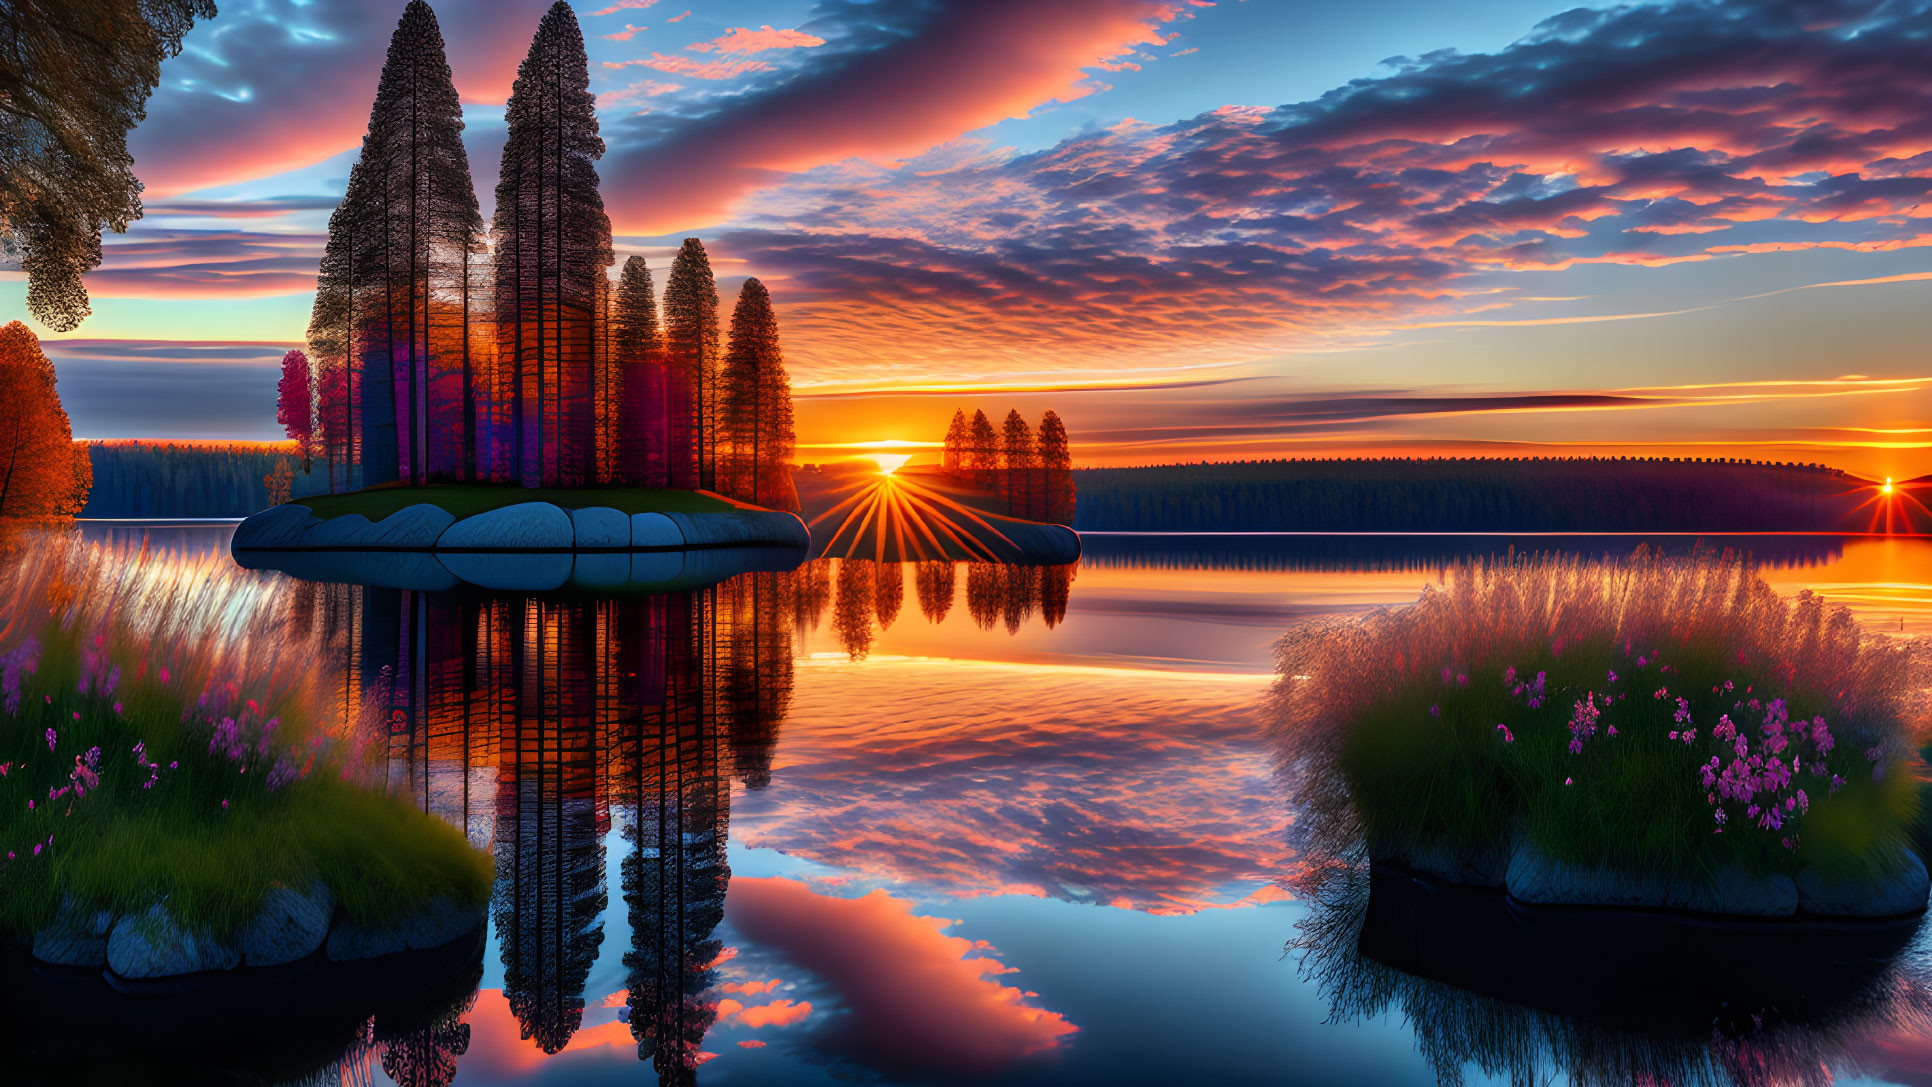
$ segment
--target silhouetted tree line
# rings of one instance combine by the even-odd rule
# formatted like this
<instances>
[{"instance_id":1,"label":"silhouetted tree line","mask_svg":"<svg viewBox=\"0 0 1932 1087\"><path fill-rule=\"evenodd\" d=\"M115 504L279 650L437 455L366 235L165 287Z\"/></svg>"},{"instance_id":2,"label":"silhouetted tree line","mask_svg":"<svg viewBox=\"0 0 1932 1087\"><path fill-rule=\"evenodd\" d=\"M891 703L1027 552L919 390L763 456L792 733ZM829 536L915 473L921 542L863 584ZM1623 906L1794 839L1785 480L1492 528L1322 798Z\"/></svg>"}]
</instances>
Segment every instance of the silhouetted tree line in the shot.
<instances>
[{"instance_id":1,"label":"silhouetted tree line","mask_svg":"<svg viewBox=\"0 0 1932 1087\"><path fill-rule=\"evenodd\" d=\"M303 497L328 491L328 465L315 462L307 472L293 470L291 450L280 443L196 443L121 440L85 442L94 480L81 516L111 518L160 517L243 517L274 504L273 480L285 472L290 497Z\"/></svg>"},{"instance_id":2,"label":"silhouetted tree line","mask_svg":"<svg viewBox=\"0 0 1932 1087\"><path fill-rule=\"evenodd\" d=\"M794 444L789 385L768 290L755 278L743 284L722 347L716 282L699 239L685 239L665 281L661 316L645 262L630 256L615 287L605 273L615 260L609 219L599 194L596 163L605 149L594 110L582 33L569 4L559 1L543 17L510 93L494 215L486 235L461 139L464 122L435 15L423 0L410 0L393 35L362 149L330 224L310 326L308 388L285 386L282 404L314 407L278 413L292 437L346 468L332 487L481 480L537 487L615 485L712 489L768 506L797 507L788 467Z\"/></svg>"},{"instance_id":3,"label":"silhouetted tree line","mask_svg":"<svg viewBox=\"0 0 1932 1087\"><path fill-rule=\"evenodd\" d=\"M1668 554L1686 554L1699 547L1745 551L1760 565L1771 569L1821 566L1843 557L1843 539L1828 535L1684 535L1659 539L1635 534L1564 537L1545 535L1393 535L1373 536L1337 535L1116 535L1100 533L1083 538L1081 566L1105 569L1149 571L1202 569L1263 572L1409 572L1431 574L1472 559L1506 556L1510 552L1579 554L1585 557L1626 557L1641 544Z\"/></svg>"},{"instance_id":4,"label":"silhouetted tree line","mask_svg":"<svg viewBox=\"0 0 1932 1087\"><path fill-rule=\"evenodd\" d=\"M1859 507L1874 498L1871 486L1823 465L1770 463L1728 458L1496 458L1279 460L1077 470L1079 496L1076 527L1086 530L1153 531L1417 531L1723 532L1856 529Z\"/></svg>"},{"instance_id":5,"label":"silhouetted tree line","mask_svg":"<svg viewBox=\"0 0 1932 1087\"><path fill-rule=\"evenodd\" d=\"M1046 411L1036 434L1017 409L1010 410L997 432L983 410L976 410L969 421L962 409L955 412L944 438L941 468L963 482L998 494L1007 501L1011 515L1027 519L1071 525L1076 504L1070 447L1067 431L1056 411Z\"/></svg>"}]
</instances>

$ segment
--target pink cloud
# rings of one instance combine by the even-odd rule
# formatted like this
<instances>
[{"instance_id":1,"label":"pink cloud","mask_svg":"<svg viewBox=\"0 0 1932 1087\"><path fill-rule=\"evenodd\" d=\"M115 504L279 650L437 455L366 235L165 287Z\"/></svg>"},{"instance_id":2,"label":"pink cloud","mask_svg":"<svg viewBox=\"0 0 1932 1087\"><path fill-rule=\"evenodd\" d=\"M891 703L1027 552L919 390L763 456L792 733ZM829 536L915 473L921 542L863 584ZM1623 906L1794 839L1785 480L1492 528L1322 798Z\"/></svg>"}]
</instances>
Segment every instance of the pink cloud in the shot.
<instances>
[{"instance_id":1,"label":"pink cloud","mask_svg":"<svg viewBox=\"0 0 1932 1087\"><path fill-rule=\"evenodd\" d=\"M599 94L596 98L597 107L601 109L635 103L648 98L664 95L682 89L682 85L672 82L647 79L629 84L625 87Z\"/></svg>"},{"instance_id":2,"label":"pink cloud","mask_svg":"<svg viewBox=\"0 0 1932 1087\"><path fill-rule=\"evenodd\" d=\"M667 23L675 24L683 20L691 14L690 9L687 9L678 15L667 19Z\"/></svg>"},{"instance_id":3,"label":"pink cloud","mask_svg":"<svg viewBox=\"0 0 1932 1087\"><path fill-rule=\"evenodd\" d=\"M629 41L638 33L649 28L636 26L627 23L622 31L606 34L602 36L605 40L624 41Z\"/></svg>"},{"instance_id":4,"label":"pink cloud","mask_svg":"<svg viewBox=\"0 0 1932 1087\"><path fill-rule=\"evenodd\" d=\"M721 59L713 60L700 60L688 57L654 52L650 57L620 62L604 62L604 67L613 69L637 65L642 65L664 72L709 80L726 80L750 73L772 71L775 67L767 62L750 59L730 61Z\"/></svg>"},{"instance_id":5,"label":"pink cloud","mask_svg":"<svg viewBox=\"0 0 1932 1087\"><path fill-rule=\"evenodd\" d=\"M786 171L802 170L855 156L892 157L917 152L975 129L1026 114L1040 105L1090 94L1083 68L1163 40L1156 27L1175 18L1179 9L1155 0L1073 0L1047 5L1018 0L989 0L941 9L920 33L892 46L849 56L841 63L798 76L783 91L716 114L672 137L645 147L613 150L604 161L613 194L607 202L619 232L651 234L704 225L725 217L738 198Z\"/></svg>"},{"instance_id":6,"label":"pink cloud","mask_svg":"<svg viewBox=\"0 0 1932 1087\"><path fill-rule=\"evenodd\" d=\"M839 996L847 1013L823 1029L825 1041L845 1055L891 1074L939 1074L994 1075L1020 1060L1054 1050L1079 1029L1059 1014L1030 1003L1030 993L993 979L1014 972L973 941L944 934L949 920L913 914L913 903L877 889L856 900L819 895L800 882L786 879L741 877L733 880L727 899L727 919L744 937L777 951L815 975Z\"/></svg>"},{"instance_id":7,"label":"pink cloud","mask_svg":"<svg viewBox=\"0 0 1932 1087\"><path fill-rule=\"evenodd\" d=\"M709 41L690 44L687 48L698 52L751 53L769 50L821 46L826 40L795 29L775 29L767 23L759 29L733 28L718 38Z\"/></svg>"},{"instance_id":8,"label":"pink cloud","mask_svg":"<svg viewBox=\"0 0 1932 1087\"><path fill-rule=\"evenodd\" d=\"M658 0L618 0L614 3L590 13L590 17L597 17L604 16L627 10L642 10L653 6Z\"/></svg>"}]
</instances>

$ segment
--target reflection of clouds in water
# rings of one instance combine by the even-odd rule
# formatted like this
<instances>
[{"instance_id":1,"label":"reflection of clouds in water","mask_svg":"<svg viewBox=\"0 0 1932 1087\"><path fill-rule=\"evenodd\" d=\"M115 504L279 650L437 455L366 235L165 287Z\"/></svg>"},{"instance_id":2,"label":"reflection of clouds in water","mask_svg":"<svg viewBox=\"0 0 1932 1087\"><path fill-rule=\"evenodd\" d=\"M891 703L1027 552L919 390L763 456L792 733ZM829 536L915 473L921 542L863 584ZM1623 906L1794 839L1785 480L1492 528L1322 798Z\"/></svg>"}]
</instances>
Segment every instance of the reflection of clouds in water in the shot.
<instances>
[{"instance_id":1,"label":"reflection of clouds in water","mask_svg":"<svg viewBox=\"0 0 1932 1087\"><path fill-rule=\"evenodd\" d=\"M1030 1003L1033 994L994 979L1016 971L993 956L990 945L945 934L949 919L914 915L912 902L877 889L855 899L820 895L794 879L741 877L733 881L727 901L728 920L739 933L811 973L838 1002L842 1010L810 1035L810 1043L829 1059L853 1060L890 1075L943 1076L991 1076L1015 1061L1056 1049L1077 1027L1060 1014ZM812 1004L779 1000L758 1023L751 1020L752 1007L739 1013L749 1026L799 1021L812 1013Z\"/></svg>"},{"instance_id":2,"label":"reflection of clouds in water","mask_svg":"<svg viewBox=\"0 0 1932 1087\"><path fill-rule=\"evenodd\" d=\"M1288 817L1250 713L1262 685L1256 678L884 661L857 668L827 663L803 668L771 787L738 801L734 827L743 843L956 894L1021 893L1176 914L1252 900L1292 862L1285 841Z\"/></svg>"}]
</instances>

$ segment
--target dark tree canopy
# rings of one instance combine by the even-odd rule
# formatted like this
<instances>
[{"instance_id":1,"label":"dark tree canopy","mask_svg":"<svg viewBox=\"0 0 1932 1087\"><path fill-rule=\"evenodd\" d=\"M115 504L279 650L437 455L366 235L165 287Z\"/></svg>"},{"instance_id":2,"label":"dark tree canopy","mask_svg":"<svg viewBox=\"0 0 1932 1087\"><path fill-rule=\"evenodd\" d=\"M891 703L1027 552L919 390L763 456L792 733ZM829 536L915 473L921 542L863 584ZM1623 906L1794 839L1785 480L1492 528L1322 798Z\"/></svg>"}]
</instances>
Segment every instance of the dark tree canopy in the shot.
<instances>
[{"instance_id":1,"label":"dark tree canopy","mask_svg":"<svg viewBox=\"0 0 1932 1087\"><path fill-rule=\"evenodd\" d=\"M194 21L215 16L213 0L0 0L0 261L14 263L28 274L28 312L54 331L71 331L91 312L82 274L100 264L102 229L124 232L141 214L141 185L126 147L126 135L145 115L145 101L158 83L162 61L177 54Z\"/></svg>"},{"instance_id":2,"label":"dark tree canopy","mask_svg":"<svg viewBox=\"0 0 1932 1087\"><path fill-rule=\"evenodd\" d=\"M968 466L968 447L970 440L970 429L963 409L957 409L945 434L941 465L946 471L956 473Z\"/></svg>"},{"instance_id":3,"label":"dark tree canopy","mask_svg":"<svg viewBox=\"0 0 1932 1087\"><path fill-rule=\"evenodd\" d=\"M686 238L674 261L665 287L663 323L667 361L673 379L688 398L689 442L697 467L695 485L702 488L716 487L717 399L719 339L717 320L718 296L715 281L703 244L696 238ZM672 420L674 435L680 422Z\"/></svg>"},{"instance_id":4,"label":"dark tree canopy","mask_svg":"<svg viewBox=\"0 0 1932 1087\"><path fill-rule=\"evenodd\" d=\"M653 283L644 259L633 255L625 261L617 285L610 315L610 339L621 390L622 418L617 429L618 459L618 482L637 486L668 487L664 426L666 416L663 347Z\"/></svg>"},{"instance_id":5,"label":"dark tree canopy","mask_svg":"<svg viewBox=\"0 0 1932 1087\"><path fill-rule=\"evenodd\" d=\"M728 349L721 379L723 436L731 444L731 494L756 504L795 509L797 501L790 485L788 467L795 444L789 380L784 367L777 325L768 290L754 277L743 284L732 316Z\"/></svg>"},{"instance_id":6,"label":"dark tree canopy","mask_svg":"<svg viewBox=\"0 0 1932 1087\"><path fill-rule=\"evenodd\" d=\"M594 110L582 32L570 5L560 0L546 12L518 72L506 110L507 133L502 156L493 226L499 363L511 374L516 475L526 486L588 483L597 459L595 396L597 283L613 260L609 220L599 193L596 163L605 149Z\"/></svg>"}]
</instances>

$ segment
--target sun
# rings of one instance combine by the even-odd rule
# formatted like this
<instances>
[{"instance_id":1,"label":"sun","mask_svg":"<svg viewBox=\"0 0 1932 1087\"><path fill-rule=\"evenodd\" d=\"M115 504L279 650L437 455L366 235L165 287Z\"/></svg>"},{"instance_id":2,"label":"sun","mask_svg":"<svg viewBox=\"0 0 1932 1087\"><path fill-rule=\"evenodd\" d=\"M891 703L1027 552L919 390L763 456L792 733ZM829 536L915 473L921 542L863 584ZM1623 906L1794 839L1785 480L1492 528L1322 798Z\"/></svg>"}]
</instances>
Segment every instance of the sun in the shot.
<instances>
[{"instance_id":1,"label":"sun","mask_svg":"<svg viewBox=\"0 0 1932 1087\"><path fill-rule=\"evenodd\" d=\"M890 476L910 460L912 454L890 453L865 454L865 459L870 459L878 465L882 475Z\"/></svg>"},{"instance_id":2,"label":"sun","mask_svg":"<svg viewBox=\"0 0 1932 1087\"><path fill-rule=\"evenodd\" d=\"M1881 493L1889 495L1893 493L1894 485L1892 477L1887 476L1881 488Z\"/></svg>"}]
</instances>

